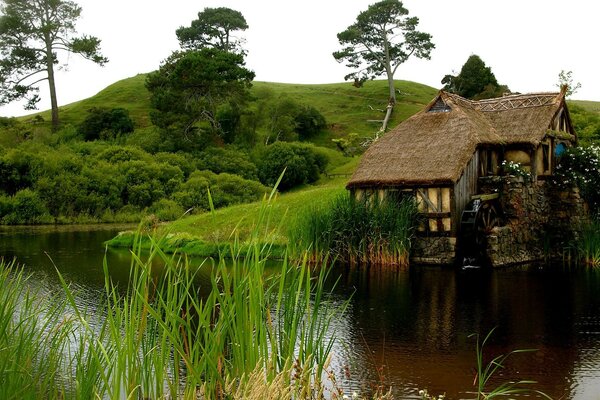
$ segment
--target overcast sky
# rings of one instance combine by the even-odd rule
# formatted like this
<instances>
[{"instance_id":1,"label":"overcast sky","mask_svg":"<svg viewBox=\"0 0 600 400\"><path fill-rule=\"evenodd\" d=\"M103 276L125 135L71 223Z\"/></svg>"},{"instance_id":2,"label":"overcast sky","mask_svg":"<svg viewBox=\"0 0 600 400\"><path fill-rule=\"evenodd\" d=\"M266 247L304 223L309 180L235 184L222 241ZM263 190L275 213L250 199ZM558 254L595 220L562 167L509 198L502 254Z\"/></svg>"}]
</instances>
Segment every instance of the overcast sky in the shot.
<instances>
[{"instance_id":1,"label":"overcast sky","mask_svg":"<svg viewBox=\"0 0 600 400\"><path fill-rule=\"evenodd\" d=\"M62 55L62 62L68 61L68 67L57 74L58 104L63 105L89 97L118 80L155 70L163 59L179 46L174 31L182 25L188 25L204 7L228 7L241 11L250 26L246 32L247 66L256 73L256 80L293 83L326 83L341 82L349 70L334 60L331 53L340 48L335 35L352 23L358 14L375 0L227 0L215 1L168 0L77 0L84 10L77 26L79 32L100 37L103 53L111 60L106 66L100 67L75 55ZM419 30L431 33L436 46L430 60L411 59L398 69L396 79L415 81L439 88L443 75L459 70L471 53L479 55L492 70L499 82L518 92L555 91L560 70L572 70L574 79L583 86L572 98L600 101L600 80L597 30L600 5L592 0L557 1L553 0L513 0L493 1L471 0L405 0L404 5L412 15L420 18ZM14 104L0 108L0 116L24 115L22 106ZM47 89L42 86L40 109L49 109Z\"/></svg>"}]
</instances>

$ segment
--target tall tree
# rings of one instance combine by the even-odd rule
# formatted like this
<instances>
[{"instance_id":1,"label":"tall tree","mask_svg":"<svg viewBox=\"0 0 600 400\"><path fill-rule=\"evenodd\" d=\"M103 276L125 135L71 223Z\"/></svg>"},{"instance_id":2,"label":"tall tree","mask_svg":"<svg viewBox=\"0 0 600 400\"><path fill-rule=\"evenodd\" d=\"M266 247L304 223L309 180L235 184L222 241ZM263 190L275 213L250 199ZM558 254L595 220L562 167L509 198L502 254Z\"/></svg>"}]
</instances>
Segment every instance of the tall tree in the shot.
<instances>
[{"instance_id":1,"label":"tall tree","mask_svg":"<svg viewBox=\"0 0 600 400\"><path fill-rule=\"evenodd\" d=\"M471 55L462 67L459 75L445 75L441 82L444 86L444 90L454 93L466 98L473 99L478 99L498 97L509 91L508 86L500 85L492 71L478 55Z\"/></svg>"},{"instance_id":2,"label":"tall tree","mask_svg":"<svg viewBox=\"0 0 600 400\"><path fill-rule=\"evenodd\" d=\"M419 21L417 17L409 17L407 10L399 0L384 0L369 6L367 10L360 13L357 18L356 22L337 35L342 50L333 53L334 58L339 62L345 62L348 67L356 69L344 78L360 81L366 78L372 79L383 74L387 77L389 92L389 99L386 114L382 124L381 131L385 131L396 102L396 92L394 84L394 76L399 66L408 60L413 55L418 58L430 59L430 54L435 46L431 41L431 35L416 30Z\"/></svg>"},{"instance_id":3,"label":"tall tree","mask_svg":"<svg viewBox=\"0 0 600 400\"><path fill-rule=\"evenodd\" d=\"M222 135L217 113L220 107L230 102L243 103L254 76L253 72L245 68L243 55L212 48L206 48L197 51L175 52L165 61L158 71L147 75L146 86L151 93L151 103L154 109L151 116L153 123L163 129L171 141L184 149L197 144L202 131L201 122L208 122L209 132L214 135Z\"/></svg>"},{"instance_id":4,"label":"tall tree","mask_svg":"<svg viewBox=\"0 0 600 400\"><path fill-rule=\"evenodd\" d=\"M92 36L71 37L76 34L75 23L80 16L82 10L76 3L66 0L2 0L0 23L0 105L23 99L27 100L25 109L35 109L39 99L39 83L46 80L49 86L52 114L52 125L55 130L59 123L55 76L55 67L58 63L58 53L62 51L79 54L85 58L101 65L109 61L100 52L100 40Z\"/></svg>"},{"instance_id":5,"label":"tall tree","mask_svg":"<svg viewBox=\"0 0 600 400\"><path fill-rule=\"evenodd\" d=\"M242 14L238 11L223 7L216 8L206 8L202 11L198 13L198 19L192 21L190 27L181 27L176 30L176 34L182 48L186 50L198 50L204 48L214 48L228 52L243 52L242 45L245 40L234 35L237 31L245 31L248 27L247 22Z\"/></svg>"}]
</instances>

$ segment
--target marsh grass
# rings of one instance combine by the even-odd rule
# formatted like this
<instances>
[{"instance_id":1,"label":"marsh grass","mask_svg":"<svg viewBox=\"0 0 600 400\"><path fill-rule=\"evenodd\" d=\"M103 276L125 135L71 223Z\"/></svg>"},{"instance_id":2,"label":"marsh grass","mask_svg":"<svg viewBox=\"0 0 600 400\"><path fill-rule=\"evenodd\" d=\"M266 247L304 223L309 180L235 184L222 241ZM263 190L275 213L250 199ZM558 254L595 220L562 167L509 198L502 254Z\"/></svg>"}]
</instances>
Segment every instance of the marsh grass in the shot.
<instances>
[{"instance_id":1,"label":"marsh grass","mask_svg":"<svg viewBox=\"0 0 600 400\"><path fill-rule=\"evenodd\" d=\"M323 384L335 336L330 327L331 319L343 312L348 302L331 303L325 289L326 267L315 271L306 261L292 263L285 257L278 272L264 271L270 248L264 238L272 231L269 209L272 196L266 199L250 241L243 244L234 239L229 249L230 259L226 264L223 257L199 266L193 265L183 256L166 254L161 247L165 237L152 237L138 232L131 256L130 279L126 289L112 283L105 260L105 285L94 315L78 305L75 292L59 273L63 292L50 299L41 292L28 287L28 279L14 264L0 263L0 365L2 373L1 398L54 398L225 399L248 393L258 395L268 389L285 397L312 398L325 390ZM201 287L195 276L201 268L210 268L210 287ZM144 251L140 245L145 236L151 242Z\"/></svg>"},{"instance_id":2,"label":"marsh grass","mask_svg":"<svg viewBox=\"0 0 600 400\"><path fill-rule=\"evenodd\" d=\"M535 389L532 385L537 382L529 380L508 381L499 383L492 387L490 384L492 380L504 367L509 357L521 353L526 353L535 351L535 349L519 349L511 351L509 353L496 356L486 363L484 355L484 349L495 329L492 329L481 342L479 334L470 335L476 337L476 345L475 349L477 368L474 384L476 388L476 400L485 400L499 398L509 398L512 396L525 396L536 395L543 398L550 399L550 397L541 391Z\"/></svg>"},{"instance_id":3,"label":"marsh grass","mask_svg":"<svg viewBox=\"0 0 600 400\"><path fill-rule=\"evenodd\" d=\"M352 264L398 265L403 267L408 265L411 243L415 230L417 218L417 210L414 202L407 199L398 202L373 200L369 202L352 198L348 193L338 195L333 201L323 206L316 206L305 210L298 214L288 233L293 254L309 253L312 261L318 262L328 255L338 260Z\"/></svg>"},{"instance_id":4,"label":"marsh grass","mask_svg":"<svg viewBox=\"0 0 600 400\"><path fill-rule=\"evenodd\" d=\"M583 226L580 236L574 246L580 259L586 264L595 267L600 267L600 220L596 217L590 220L590 222Z\"/></svg>"}]
</instances>

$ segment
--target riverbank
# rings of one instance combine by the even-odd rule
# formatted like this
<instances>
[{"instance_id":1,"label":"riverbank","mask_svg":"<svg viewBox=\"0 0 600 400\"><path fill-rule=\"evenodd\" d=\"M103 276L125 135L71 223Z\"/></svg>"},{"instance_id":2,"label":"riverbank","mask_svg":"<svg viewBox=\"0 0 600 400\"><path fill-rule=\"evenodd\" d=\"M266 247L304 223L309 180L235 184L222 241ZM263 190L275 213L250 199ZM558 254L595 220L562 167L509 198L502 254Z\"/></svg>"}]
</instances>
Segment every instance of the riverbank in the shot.
<instances>
[{"instance_id":1,"label":"riverbank","mask_svg":"<svg viewBox=\"0 0 600 400\"><path fill-rule=\"evenodd\" d=\"M317 202L321 204L327 203L346 190L344 186L347 178L343 176L331 179L323 178L318 185L305 187L301 189L281 194L276 194L271 198L247 204L236 205L197 215L187 216L175 221L165 224L154 225L150 223L142 225L143 232L163 237L163 251L171 253L178 251L191 256L208 257L229 256L233 243L243 244L249 241L257 225L268 243L271 250L270 257L276 258L281 257L288 243L287 228L294 216L309 208ZM132 248L136 235L134 231L125 231L105 243L109 248ZM146 249L150 244L147 235L142 235L141 246ZM267 207L268 217L263 219L261 215Z\"/></svg>"}]
</instances>

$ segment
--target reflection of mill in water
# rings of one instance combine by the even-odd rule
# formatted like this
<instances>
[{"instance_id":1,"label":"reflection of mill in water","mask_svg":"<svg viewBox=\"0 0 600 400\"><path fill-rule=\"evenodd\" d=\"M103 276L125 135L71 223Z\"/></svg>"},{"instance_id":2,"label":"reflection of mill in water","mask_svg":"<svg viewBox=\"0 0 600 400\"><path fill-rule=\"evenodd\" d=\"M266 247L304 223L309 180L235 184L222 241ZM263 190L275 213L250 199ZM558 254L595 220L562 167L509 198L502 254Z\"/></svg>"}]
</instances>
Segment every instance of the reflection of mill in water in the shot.
<instances>
[{"instance_id":1,"label":"reflection of mill in water","mask_svg":"<svg viewBox=\"0 0 600 400\"><path fill-rule=\"evenodd\" d=\"M462 268L478 268L490 264L487 254L487 238L493 228L500 225L501 217L500 208L498 200L499 194L476 195L467 205L461 215L460 236L460 244L462 252Z\"/></svg>"}]
</instances>

